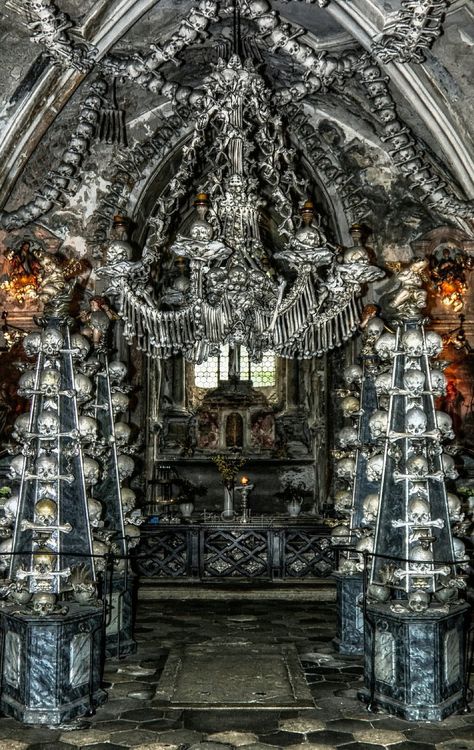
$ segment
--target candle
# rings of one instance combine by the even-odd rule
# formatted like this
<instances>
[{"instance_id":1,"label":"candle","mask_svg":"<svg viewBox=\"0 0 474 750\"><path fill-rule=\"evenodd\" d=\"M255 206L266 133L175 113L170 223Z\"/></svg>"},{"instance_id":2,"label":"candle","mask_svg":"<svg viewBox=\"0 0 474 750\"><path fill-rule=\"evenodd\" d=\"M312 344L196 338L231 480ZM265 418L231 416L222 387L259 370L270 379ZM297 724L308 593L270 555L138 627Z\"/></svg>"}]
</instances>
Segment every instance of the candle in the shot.
<instances>
[{"instance_id":1,"label":"candle","mask_svg":"<svg viewBox=\"0 0 474 750\"><path fill-rule=\"evenodd\" d=\"M248 485L249 481L249 478L245 476L243 476L240 481L241 484L245 486Z\"/></svg>"}]
</instances>

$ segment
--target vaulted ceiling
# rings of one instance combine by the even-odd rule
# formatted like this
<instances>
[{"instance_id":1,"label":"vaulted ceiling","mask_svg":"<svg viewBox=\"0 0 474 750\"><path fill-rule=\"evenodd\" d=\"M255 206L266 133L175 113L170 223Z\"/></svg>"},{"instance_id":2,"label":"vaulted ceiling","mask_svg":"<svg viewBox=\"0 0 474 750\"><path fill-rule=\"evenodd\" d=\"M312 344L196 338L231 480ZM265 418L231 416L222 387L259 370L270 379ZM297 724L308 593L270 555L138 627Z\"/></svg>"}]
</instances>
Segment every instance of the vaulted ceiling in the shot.
<instances>
[{"instance_id":1,"label":"vaulted ceiling","mask_svg":"<svg viewBox=\"0 0 474 750\"><path fill-rule=\"evenodd\" d=\"M274 92L275 105L286 118L290 136L299 149L338 241L347 242L350 223L361 220L372 227L374 247L388 260L408 258L411 242L437 227L451 225L471 237L474 224L474 95L473 74L474 16L469 0L349 0L330 0L326 3L305 0L241 0L241 34L248 54L260 59L266 80ZM0 119L0 221L7 232L30 231L39 224L58 236L73 253L99 258L114 212L128 213L134 220L140 242L157 195L172 175L192 123L189 97L211 70L219 54L229 54L233 36L233 0L27 0L7 0L0 12L0 93L3 103ZM78 130L78 124L96 121L86 111L111 108L115 89L117 108L125 113L127 147L98 141L95 128ZM69 164L64 185L57 176L61 164ZM99 91L97 81L108 84Z\"/></svg>"}]
</instances>

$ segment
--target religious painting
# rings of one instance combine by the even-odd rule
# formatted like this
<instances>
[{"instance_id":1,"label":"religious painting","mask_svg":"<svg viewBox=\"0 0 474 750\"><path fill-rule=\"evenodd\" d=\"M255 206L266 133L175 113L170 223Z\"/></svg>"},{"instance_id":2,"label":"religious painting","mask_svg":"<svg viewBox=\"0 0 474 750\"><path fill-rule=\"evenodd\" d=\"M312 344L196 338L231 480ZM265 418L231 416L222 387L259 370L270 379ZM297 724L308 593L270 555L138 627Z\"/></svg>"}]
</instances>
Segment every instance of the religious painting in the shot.
<instances>
[{"instance_id":1,"label":"religious painting","mask_svg":"<svg viewBox=\"0 0 474 750\"><path fill-rule=\"evenodd\" d=\"M258 450L270 450L274 448L275 444L275 422L273 414L271 412L259 411L252 414L251 419L251 426L250 430L251 438L251 448Z\"/></svg>"},{"instance_id":2,"label":"religious painting","mask_svg":"<svg viewBox=\"0 0 474 750\"><path fill-rule=\"evenodd\" d=\"M203 411L199 413L198 426L198 435L197 442L198 448L202 449L213 450L218 448L219 436L219 418L217 412L207 411Z\"/></svg>"}]
</instances>

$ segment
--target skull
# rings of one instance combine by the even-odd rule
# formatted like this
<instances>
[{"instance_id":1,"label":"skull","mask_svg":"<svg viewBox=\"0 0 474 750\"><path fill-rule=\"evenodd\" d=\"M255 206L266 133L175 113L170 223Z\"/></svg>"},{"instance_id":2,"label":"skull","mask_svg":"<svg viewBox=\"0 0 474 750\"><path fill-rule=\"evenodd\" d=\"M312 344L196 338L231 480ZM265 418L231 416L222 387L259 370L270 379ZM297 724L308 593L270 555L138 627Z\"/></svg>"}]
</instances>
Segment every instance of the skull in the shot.
<instances>
[{"instance_id":1,"label":"skull","mask_svg":"<svg viewBox=\"0 0 474 750\"><path fill-rule=\"evenodd\" d=\"M18 383L18 395L23 396L30 397L35 387L36 378L35 371L28 369L20 376Z\"/></svg>"},{"instance_id":2,"label":"skull","mask_svg":"<svg viewBox=\"0 0 474 750\"><path fill-rule=\"evenodd\" d=\"M371 81L381 77L381 71L379 67L372 65L368 65L370 66L365 67L362 73L363 77L365 81Z\"/></svg>"},{"instance_id":3,"label":"skull","mask_svg":"<svg viewBox=\"0 0 474 750\"><path fill-rule=\"evenodd\" d=\"M25 440L29 432L30 418L30 413L23 413L18 416L15 420L12 436L16 441L20 442Z\"/></svg>"},{"instance_id":4,"label":"skull","mask_svg":"<svg viewBox=\"0 0 474 750\"><path fill-rule=\"evenodd\" d=\"M122 481L132 475L134 470L135 466L133 459L128 455L120 454L117 459L117 462L120 480Z\"/></svg>"},{"instance_id":5,"label":"skull","mask_svg":"<svg viewBox=\"0 0 474 750\"><path fill-rule=\"evenodd\" d=\"M410 435L419 436L425 432L427 427L427 418L424 412L415 406L407 411L406 416L406 430Z\"/></svg>"},{"instance_id":6,"label":"skull","mask_svg":"<svg viewBox=\"0 0 474 750\"><path fill-rule=\"evenodd\" d=\"M92 546L94 556L94 564L97 571L105 572L107 563L106 557L109 552L108 546L104 543L94 538Z\"/></svg>"},{"instance_id":7,"label":"skull","mask_svg":"<svg viewBox=\"0 0 474 750\"><path fill-rule=\"evenodd\" d=\"M100 471L99 464L93 459L87 456L83 458L84 478L86 486L92 486L98 483L100 476Z\"/></svg>"},{"instance_id":8,"label":"skull","mask_svg":"<svg viewBox=\"0 0 474 750\"><path fill-rule=\"evenodd\" d=\"M63 347L64 341L62 334L57 328L52 327L48 327L41 333L41 348L44 353L48 355L57 355Z\"/></svg>"},{"instance_id":9,"label":"skull","mask_svg":"<svg viewBox=\"0 0 474 750\"><path fill-rule=\"evenodd\" d=\"M365 328L366 335L372 340L374 341L379 338L382 333L384 329L384 323L379 317L374 317L369 320Z\"/></svg>"},{"instance_id":10,"label":"skull","mask_svg":"<svg viewBox=\"0 0 474 750\"><path fill-rule=\"evenodd\" d=\"M90 526L94 528L102 527L103 523L101 519L103 509L102 507L102 503L95 498L89 497L88 496L87 501L89 520Z\"/></svg>"},{"instance_id":11,"label":"skull","mask_svg":"<svg viewBox=\"0 0 474 750\"><path fill-rule=\"evenodd\" d=\"M388 395L390 391L392 383L392 372L385 372L378 375L375 379L374 383L376 392L378 396Z\"/></svg>"},{"instance_id":12,"label":"skull","mask_svg":"<svg viewBox=\"0 0 474 750\"><path fill-rule=\"evenodd\" d=\"M372 553L374 548L374 539L372 533L364 536L358 539L355 545L355 549L359 552L365 552Z\"/></svg>"},{"instance_id":13,"label":"skull","mask_svg":"<svg viewBox=\"0 0 474 750\"><path fill-rule=\"evenodd\" d=\"M452 493L447 493L447 501L448 507L449 517L451 521L463 521L464 515L461 511L461 502L459 498L456 494ZM7 503L5 503L6 508Z\"/></svg>"},{"instance_id":14,"label":"skull","mask_svg":"<svg viewBox=\"0 0 474 750\"><path fill-rule=\"evenodd\" d=\"M50 549L44 546L40 546L35 551L33 555L33 568L35 573L40 576L51 572L54 568L56 560Z\"/></svg>"},{"instance_id":15,"label":"skull","mask_svg":"<svg viewBox=\"0 0 474 750\"><path fill-rule=\"evenodd\" d=\"M117 384L123 382L127 375L128 369L126 364L120 361L116 360L109 363L109 378L111 383Z\"/></svg>"},{"instance_id":16,"label":"skull","mask_svg":"<svg viewBox=\"0 0 474 750\"><path fill-rule=\"evenodd\" d=\"M45 498L38 501L35 506L35 521L46 526L50 526L56 524L57 516L57 505L55 501L50 498Z\"/></svg>"},{"instance_id":17,"label":"skull","mask_svg":"<svg viewBox=\"0 0 474 750\"><path fill-rule=\"evenodd\" d=\"M42 371L40 378L40 389L47 397L57 396L60 389L60 383L61 379L59 371L53 368L47 368Z\"/></svg>"},{"instance_id":18,"label":"skull","mask_svg":"<svg viewBox=\"0 0 474 750\"><path fill-rule=\"evenodd\" d=\"M469 556L466 554L466 550L464 542L460 539L456 537L453 537L453 547L455 559L459 562L463 562L469 560Z\"/></svg>"},{"instance_id":19,"label":"skull","mask_svg":"<svg viewBox=\"0 0 474 750\"><path fill-rule=\"evenodd\" d=\"M356 364L352 364L344 368L343 374L344 380L347 385L356 384L360 384L362 380L362 367Z\"/></svg>"},{"instance_id":20,"label":"skull","mask_svg":"<svg viewBox=\"0 0 474 750\"><path fill-rule=\"evenodd\" d=\"M277 26L279 22L276 16L274 11L270 11L272 12L260 16L256 18L256 23L258 27L260 33L263 35L271 33L273 29Z\"/></svg>"},{"instance_id":21,"label":"skull","mask_svg":"<svg viewBox=\"0 0 474 750\"><path fill-rule=\"evenodd\" d=\"M111 396L112 408L113 413L114 417L120 413L125 412L128 408L129 401L128 397L124 394L120 392L113 392Z\"/></svg>"},{"instance_id":22,"label":"skull","mask_svg":"<svg viewBox=\"0 0 474 750\"><path fill-rule=\"evenodd\" d=\"M344 449L345 448L356 446L358 443L358 433L356 428L352 427L343 427L338 433L337 438L339 446Z\"/></svg>"},{"instance_id":23,"label":"skull","mask_svg":"<svg viewBox=\"0 0 474 750\"><path fill-rule=\"evenodd\" d=\"M375 349L380 358L384 361L388 361L392 356L395 351L396 345L396 337L393 333L386 332L381 335L378 339L375 344Z\"/></svg>"},{"instance_id":24,"label":"skull","mask_svg":"<svg viewBox=\"0 0 474 750\"><path fill-rule=\"evenodd\" d=\"M130 440L131 434L131 429L129 425L123 422L116 422L114 426L115 436L117 446L122 447L128 444Z\"/></svg>"},{"instance_id":25,"label":"skull","mask_svg":"<svg viewBox=\"0 0 474 750\"><path fill-rule=\"evenodd\" d=\"M427 352L430 357L435 357L441 352L443 348L443 344L441 336L433 331L427 331L425 334L425 346Z\"/></svg>"},{"instance_id":26,"label":"skull","mask_svg":"<svg viewBox=\"0 0 474 750\"><path fill-rule=\"evenodd\" d=\"M78 403L84 403L90 399L92 395L92 388L93 388L91 380L87 376L80 373L76 372L74 378L74 382L76 393Z\"/></svg>"},{"instance_id":27,"label":"skull","mask_svg":"<svg viewBox=\"0 0 474 750\"><path fill-rule=\"evenodd\" d=\"M136 502L136 496L134 491L124 486L121 490L121 500L122 506L124 513L129 513L134 509Z\"/></svg>"},{"instance_id":28,"label":"skull","mask_svg":"<svg viewBox=\"0 0 474 750\"><path fill-rule=\"evenodd\" d=\"M342 399L341 405L343 416L347 418L349 417L356 416L360 409L360 404L359 399L353 396L348 396Z\"/></svg>"},{"instance_id":29,"label":"skull","mask_svg":"<svg viewBox=\"0 0 474 750\"><path fill-rule=\"evenodd\" d=\"M363 500L363 524L370 525L375 523L378 512L379 506L379 497L378 493L368 493Z\"/></svg>"},{"instance_id":30,"label":"skull","mask_svg":"<svg viewBox=\"0 0 474 750\"><path fill-rule=\"evenodd\" d=\"M416 613L420 613L424 612L428 609L430 601L430 596L428 592L416 590L409 593L408 600L408 605L409 609Z\"/></svg>"},{"instance_id":31,"label":"skull","mask_svg":"<svg viewBox=\"0 0 474 750\"><path fill-rule=\"evenodd\" d=\"M413 455L408 458L406 462L406 471L409 476L418 477L423 477L427 475L429 470L428 462L425 456L421 455Z\"/></svg>"},{"instance_id":32,"label":"skull","mask_svg":"<svg viewBox=\"0 0 474 750\"><path fill-rule=\"evenodd\" d=\"M421 544L416 544L412 549L410 555L410 560L416 565L413 565L414 570L425 571L430 569L430 565L433 561L433 553L431 549L427 549Z\"/></svg>"},{"instance_id":33,"label":"skull","mask_svg":"<svg viewBox=\"0 0 474 750\"><path fill-rule=\"evenodd\" d=\"M405 388L411 396L417 397L422 395L425 384L425 375L419 370L412 368L408 368L403 375L403 383Z\"/></svg>"},{"instance_id":34,"label":"skull","mask_svg":"<svg viewBox=\"0 0 474 750\"><path fill-rule=\"evenodd\" d=\"M70 338L70 347L72 351L72 357L77 360L82 361L87 357L90 349L90 344L88 340L82 335L78 333L73 333Z\"/></svg>"},{"instance_id":35,"label":"skull","mask_svg":"<svg viewBox=\"0 0 474 750\"><path fill-rule=\"evenodd\" d=\"M352 504L352 494L346 490L339 490L335 493L334 498L335 503L334 505L336 512L342 512L346 511L350 509Z\"/></svg>"},{"instance_id":36,"label":"skull","mask_svg":"<svg viewBox=\"0 0 474 750\"><path fill-rule=\"evenodd\" d=\"M331 543L334 545L347 545L350 541L350 531L348 527L341 524L333 528L331 532Z\"/></svg>"},{"instance_id":37,"label":"skull","mask_svg":"<svg viewBox=\"0 0 474 750\"><path fill-rule=\"evenodd\" d=\"M125 524L124 531L128 547L128 549L134 548L138 545L140 538L140 532L136 525L132 524Z\"/></svg>"},{"instance_id":38,"label":"skull","mask_svg":"<svg viewBox=\"0 0 474 750\"><path fill-rule=\"evenodd\" d=\"M19 501L19 495L16 493L10 496L5 502L3 506L4 512L7 519L12 523L15 519L17 514Z\"/></svg>"},{"instance_id":39,"label":"skull","mask_svg":"<svg viewBox=\"0 0 474 750\"><path fill-rule=\"evenodd\" d=\"M388 412L381 410L376 410L370 418L369 421L369 428L372 440L376 440L385 436L386 436L388 427Z\"/></svg>"},{"instance_id":40,"label":"skull","mask_svg":"<svg viewBox=\"0 0 474 750\"><path fill-rule=\"evenodd\" d=\"M30 357L37 355L41 348L41 334L38 332L32 332L26 336L23 340L23 347L27 356Z\"/></svg>"},{"instance_id":41,"label":"skull","mask_svg":"<svg viewBox=\"0 0 474 750\"><path fill-rule=\"evenodd\" d=\"M11 554L13 547L13 540L14 539L10 538L0 542L0 572L4 573L10 564L11 560Z\"/></svg>"},{"instance_id":42,"label":"skull","mask_svg":"<svg viewBox=\"0 0 474 750\"><path fill-rule=\"evenodd\" d=\"M56 437L59 432L60 427L59 422L59 418L55 412L43 410L40 413L38 417L38 431L41 436L49 438Z\"/></svg>"},{"instance_id":43,"label":"skull","mask_svg":"<svg viewBox=\"0 0 474 750\"><path fill-rule=\"evenodd\" d=\"M446 391L446 379L444 373L440 370L434 369L430 371L430 375L432 391L435 396L445 395Z\"/></svg>"},{"instance_id":44,"label":"skull","mask_svg":"<svg viewBox=\"0 0 474 750\"><path fill-rule=\"evenodd\" d=\"M384 460L382 455L377 455L370 458L367 463L367 476L368 480L372 482L376 482L380 481L382 474L384 464Z\"/></svg>"},{"instance_id":45,"label":"skull","mask_svg":"<svg viewBox=\"0 0 474 750\"><path fill-rule=\"evenodd\" d=\"M420 357L423 352L423 338L422 334L420 330L409 330L403 334L401 344L402 342L402 347L406 354L412 357Z\"/></svg>"},{"instance_id":46,"label":"skull","mask_svg":"<svg viewBox=\"0 0 474 750\"><path fill-rule=\"evenodd\" d=\"M90 376L94 376L98 372L101 367L101 364L98 358L94 356L90 356L80 364L81 370L85 375Z\"/></svg>"},{"instance_id":47,"label":"skull","mask_svg":"<svg viewBox=\"0 0 474 750\"><path fill-rule=\"evenodd\" d=\"M422 497L417 494L410 499L408 506L409 520L416 523L427 523L430 519L430 507L428 502Z\"/></svg>"},{"instance_id":48,"label":"skull","mask_svg":"<svg viewBox=\"0 0 474 750\"><path fill-rule=\"evenodd\" d=\"M22 455L17 455L11 459L9 469L9 478L15 481L20 481L23 474L25 470L26 464L26 458Z\"/></svg>"},{"instance_id":49,"label":"skull","mask_svg":"<svg viewBox=\"0 0 474 750\"><path fill-rule=\"evenodd\" d=\"M33 610L37 615L44 616L51 615L54 611L56 607L56 595L53 593L43 592L33 594L32 601Z\"/></svg>"},{"instance_id":50,"label":"skull","mask_svg":"<svg viewBox=\"0 0 474 750\"><path fill-rule=\"evenodd\" d=\"M457 479L459 475L458 471L456 470L454 458L448 454L443 452L441 456L442 469L446 477L453 480Z\"/></svg>"},{"instance_id":51,"label":"skull","mask_svg":"<svg viewBox=\"0 0 474 750\"><path fill-rule=\"evenodd\" d=\"M451 439L454 437L454 433L452 429L452 419L449 414L438 410L436 410L435 413L436 422L437 426L441 433L443 437L447 439Z\"/></svg>"},{"instance_id":52,"label":"skull","mask_svg":"<svg viewBox=\"0 0 474 750\"><path fill-rule=\"evenodd\" d=\"M42 455L37 458L35 465L35 471L40 481L50 481L56 479L58 475L58 463L55 455Z\"/></svg>"},{"instance_id":53,"label":"skull","mask_svg":"<svg viewBox=\"0 0 474 750\"><path fill-rule=\"evenodd\" d=\"M351 458L345 458L336 462L335 472L337 477L344 480L349 481L353 481L355 474L355 460Z\"/></svg>"},{"instance_id":54,"label":"skull","mask_svg":"<svg viewBox=\"0 0 474 750\"><path fill-rule=\"evenodd\" d=\"M97 441L97 436L98 428L96 419L88 416L80 416L78 420L78 427L81 440L84 444L92 443Z\"/></svg>"}]
</instances>

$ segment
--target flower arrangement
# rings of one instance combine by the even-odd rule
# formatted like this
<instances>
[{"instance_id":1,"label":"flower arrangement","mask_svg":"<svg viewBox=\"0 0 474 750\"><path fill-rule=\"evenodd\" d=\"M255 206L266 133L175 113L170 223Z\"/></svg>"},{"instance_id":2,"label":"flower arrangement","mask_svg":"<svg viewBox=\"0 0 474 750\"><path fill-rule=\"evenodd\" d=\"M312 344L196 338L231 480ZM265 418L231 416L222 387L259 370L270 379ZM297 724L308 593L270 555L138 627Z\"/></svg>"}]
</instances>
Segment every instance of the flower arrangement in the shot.
<instances>
[{"instance_id":1,"label":"flower arrangement","mask_svg":"<svg viewBox=\"0 0 474 750\"><path fill-rule=\"evenodd\" d=\"M231 457L219 454L210 458L214 464L215 464L221 476L224 487L232 488L235 482L235 478L240 469L242 468L245 463L245 459L239 456L233 456Z\"/></svg>"}]
</instances>

